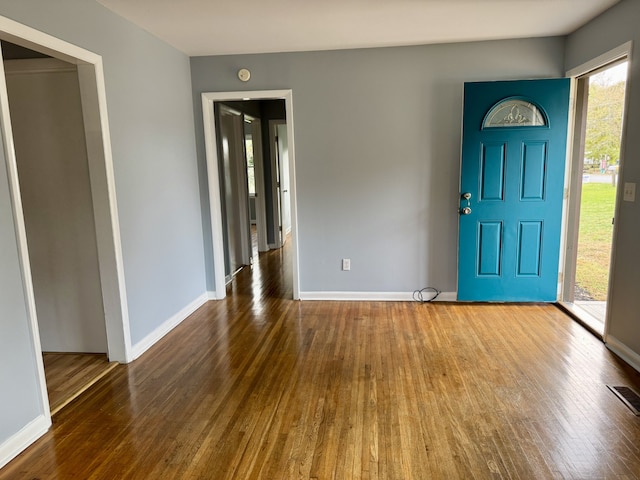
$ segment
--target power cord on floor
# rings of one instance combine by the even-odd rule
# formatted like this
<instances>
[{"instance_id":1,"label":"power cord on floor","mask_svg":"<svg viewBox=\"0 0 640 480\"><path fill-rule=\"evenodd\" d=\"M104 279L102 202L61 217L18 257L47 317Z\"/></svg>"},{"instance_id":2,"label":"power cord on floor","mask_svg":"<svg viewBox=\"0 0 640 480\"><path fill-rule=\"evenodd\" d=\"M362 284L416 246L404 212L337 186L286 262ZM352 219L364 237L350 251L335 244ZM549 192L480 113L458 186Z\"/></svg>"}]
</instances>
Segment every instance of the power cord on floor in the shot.
<instances>
[{"instance_id":1,"label":"power cord on floor","mask_svg":"<svg viewBox=\"0 0 640 480\"><path fill-rule=\"evenodd\" d=\"M413 297L414 301L422 303L428 303L434 301L439 295L442 292L434 287L426 287L419 290L413 291ZM429 293L433 295L429 298L425 298L424 293Z\"/></svg>"}]
</instances>

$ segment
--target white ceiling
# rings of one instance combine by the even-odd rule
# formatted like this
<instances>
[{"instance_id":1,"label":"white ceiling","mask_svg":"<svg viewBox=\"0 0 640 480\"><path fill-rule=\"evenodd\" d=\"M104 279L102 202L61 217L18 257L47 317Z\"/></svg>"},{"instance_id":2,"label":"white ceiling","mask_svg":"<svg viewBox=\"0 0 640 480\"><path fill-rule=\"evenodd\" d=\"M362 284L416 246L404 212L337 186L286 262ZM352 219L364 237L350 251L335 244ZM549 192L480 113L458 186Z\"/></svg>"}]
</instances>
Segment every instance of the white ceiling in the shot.
<instances>
[{"instance_id":1,"label":"white ceiling","mask_svg":"<svg viewBox=\"0 0 640 480\"><path fill-rule=\"evenodd\" d=\"M103 5L191 56L249 53L324 50L424 44L562 35L568 34L620 0L97 0Z\"/></svg>"}]
</instances>

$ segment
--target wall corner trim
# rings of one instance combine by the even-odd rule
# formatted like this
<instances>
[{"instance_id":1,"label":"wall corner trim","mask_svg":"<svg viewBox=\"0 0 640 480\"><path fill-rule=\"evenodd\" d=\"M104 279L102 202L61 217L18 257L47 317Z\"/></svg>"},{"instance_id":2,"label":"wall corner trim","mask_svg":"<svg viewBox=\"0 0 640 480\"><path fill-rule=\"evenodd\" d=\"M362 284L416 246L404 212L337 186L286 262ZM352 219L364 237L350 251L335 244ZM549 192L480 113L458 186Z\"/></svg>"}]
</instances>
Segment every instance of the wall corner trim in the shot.
<instances>
[{"instance_id":1,"label":"wall corner trim","mask_svg":"<svg viewBox=\"0 0 640 480\"><path fill-rule=\"evenodd\" d=\"M132 361L139 357L188 317L200 307L210 300L209 292L205 292L178 312L164 322L139 342L132 346Z\"/></svg>"},{"instance_id":2,"label":"wall corner trim","mask_svg":"<svg viewBox=\"0 0 640 480\"><path fill-rule=\"evenodd\" d=\"M606 64L626 56L631 57L633 41L628 41L582 64L572 68L566 72L566 77L576 77L587 74L593 70L601 67Z\"/></svg>"},{"instance_id":3,"label":"wall corner trim","mask_svg":"<svg viewBox=\"0 0 640 480\"><path fill-rule=\"evenodd\" d=\"M3 467L39 438L46 433L51 425L51 418L46 415L42 414L30 422L23 428L0 445L0 469Z\"/></svg>"},{"instance_id":4,"label":"wall corner trim","mask_svg":"<svg viewBox=\"0 0 640 480\"><path fill-rule=\"evenodd\" d=\"M634 351L626 345L611 335L607 335L605 344L607 348L627 363L634 369L640 373L640 355Z\"/></svg>"},{"instance_id":5,"label":"wall corner trim","mask_svg":"<svg viewBox=\"0 0 640 480\"><path fill-rule=\"evenodd\" d=\"M339 292L313 291L311 292L300 292L300 300L344 301L414 301L413 292ZM455 302L457 299L457 292L441 292L436 300L437 301Z\"/></svg>"}]
</instances>

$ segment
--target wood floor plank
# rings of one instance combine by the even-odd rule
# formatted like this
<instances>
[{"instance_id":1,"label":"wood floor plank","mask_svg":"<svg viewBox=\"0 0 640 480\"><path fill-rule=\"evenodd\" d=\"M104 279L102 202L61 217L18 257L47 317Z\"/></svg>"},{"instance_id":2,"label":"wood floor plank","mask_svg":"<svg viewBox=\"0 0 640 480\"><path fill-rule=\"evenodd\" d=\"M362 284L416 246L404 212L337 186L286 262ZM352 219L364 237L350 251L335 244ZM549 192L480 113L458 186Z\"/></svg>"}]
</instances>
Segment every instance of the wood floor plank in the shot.
<instances>
[{"instance_id":1,"label":"wood floor plank","mask_svg":"<svg viewBox=\"0 0 640 480\"><path fill-rule=\"evenodd\" d=\"M387 302L292 302L291 280L282 277L291 262L286 249L261 254L257 264L240 272L229 286L228 299L207 303L132 364L117 366L84 395L54 416L52 430L1 470L0 479L371 479L543 479L640 478L640 422L606 387L607 383L640 387L640 376L605 348L602 343L552 305L430 304Z\"/></svg>"},{"instance_id":2,"label":"wood floor plank","mask_svg":"<svg viewBox=\"0 0 640 480\"><path fill-rule=\"evenodd\" d=\"M105 354L69 353L60 353L44 352L43 358L47 388L51 414L54 415L97 382L111 370L117 366L117 362L109 362Z\"/></svg>"}]
</instances>

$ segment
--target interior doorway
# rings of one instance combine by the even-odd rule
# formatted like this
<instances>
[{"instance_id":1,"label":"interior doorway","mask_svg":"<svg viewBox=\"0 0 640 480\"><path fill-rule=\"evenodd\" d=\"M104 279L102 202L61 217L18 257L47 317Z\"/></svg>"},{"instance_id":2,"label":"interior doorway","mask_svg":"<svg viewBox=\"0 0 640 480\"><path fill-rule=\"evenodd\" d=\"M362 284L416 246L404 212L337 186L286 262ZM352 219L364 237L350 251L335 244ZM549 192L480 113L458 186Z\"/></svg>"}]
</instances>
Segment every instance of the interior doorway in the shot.
<instances>
[{"instance_id":1,"label":"interior doorway","mask_svg":"<svg viewBox=\"0 0 640 480\"><path fill-rule=\"evenodd\" d=\"M16 158L38 322L51 413L54 414L113 367L108 360L105 315L101 288L96 236L77 66L7 42L2 42L7 89Z\"/></svg>"},{"instance_id":2,"label":"interior doorway","mask_svg":"<svg viewBox=\"0 0 640 480\"><path fill-rule=\"evenodd\" d=\"M118 221L101 57L90 52L0 16L0 37L5 51L0 58L0 128L11 196L11 204L17 239L22 281L28 313L31 342L30 354L37 369L43 419L42 431L48 428L53 405L49 400L42 351L49 348L67 353L70 343L83 344L82 350L97 351L106 359L121 362L131 361L131 352ZM65 174L70 172L46 171L54 165L19 164L16 153L20 149L25 159L25 151L51 133L29 121L29 115L39 121L43 115L37 103L27 106L20 102L33 93L21 92L23 98L16 104L16 92L34 81L46 84L45 76L54 75L60 74L75 85L75 121L80 123L84 134L74 139L74 161L81 157L84 165L70 174L77 181L84 181L84 187L74 186L65 192L65 185L60 185L54 195L86 195L81 205L82 243L74 253L74 246L58 244L64 251L46 252L47 242L38 243L41 239L39 234L33 236L34 226L51 205L28 206L40 194L37 182L50 174L62 182L66 181ZM70 292L54 292L66 282L56 283L55 279L46 280L48 273L42 269L37 272L37 256L57 262L77 252L92 265L91 280L80 279L80 284L86 280L92 293L88 297L74 289ZM60 298L75 299L81 313L90 310L100 318L79 336L73 327L58 330L55 325L46 326L51 334L42 335L37 315L43 311L58 314L58 319L66 319L68 306L60 302ZM69 226L55 216L48 225L63 235ZM5 58L23 59L25 51L28 57L18 69L8 66L5 73ZM80 265L71 263L61 267L69 272ZM31 174L34 184L27 188L25 178ZM45 99L57 103L56 91ZM68 213L63 206L56 214L64 217ZM58 162L56 168L63 169L68 166ZM16 81L11 75L24 75ZM66 89L62 100L69 100ZM36 132L24 130L33 127ZM79 202L72 201L75 209Z\"/></svg>"},{"instance_id":3,"label":"interior doorway","mask_svg":"<svg viewBox=\"0 0 640 480\"><path fill-rule=\"evenodd\" d=\"M240 270L257 262L260 252L281 248L290 232L290 211L288 149L286 126L286 113L283 100L244 100L231 102L215 102L216 134L219 163L220 189L221 194L225 267L225 280L228 285ZM263 118L265 125L269 125L269 133L263 137L269 141L264 143L261 128ZM263 156L271 159L265 166Z\"/></svg>"},{"instance_id":4,"label":"interior doorway","mask_svg":"<svg viewBox=\"0 0 640 480\"><path fill-rule=\"evenodd\" d=\"M269 117L259 105L257 113L249 110L256 107L256 103L275 101L283 107L282 111L286 124L286 147L288 163L287 180L287 209L290 213L291 263L289 274L292 280L294 300L299 298L297 233L295 183L295 160L293 142L293 122L290 90L269 91L218 93L202 93L203 113L212 229L215 291L214 295L217 300L226 297L227 267L225 238L228 221L226 185L230 178L225 172L225 134L223 130L229 130L223 126L224 119L216 112L221 109L216 105L224 103L225 107L240 111L253 120L256 128L252 137L254 161L257 142L257 127L262 124L260 137L269 139ZM275 173L272 168L267 168L268 162L262 161L262 172L257 171L259 162L255 161L256 193L256 216L265 215L268 245L260 244L259 249L278 248L272 228L276 223L273 202L278 200L272 196L272 188L275 183ZM264 158L271 158L271 153L263 147L262 152ZM245 163L240 170L247 174L246 156ZM261 197L258 184L264 188L264 193ZM244 142L247 140L245 128ZM260 143L268 146L268 141ZM246 225L251 225L247 220Z\"/></svg>"},{"instance_id":5,"label":"interior doorway","mask_svg":"<svg viewBox=\"0 0 640 480\"><path fill-rule=\"evenodd\" d=\"M623 155L621 151L626 100L626 88L628 65L627 55L623 55L600 65L576 77L576 105L574 139L573 169L568 221L570 236L568 243L563 290L563 305L589 329L599 336L604 337L606 332L614 233L617 204L620 200L621 185L619 181Z\"/></svg>"}]
</instances>

